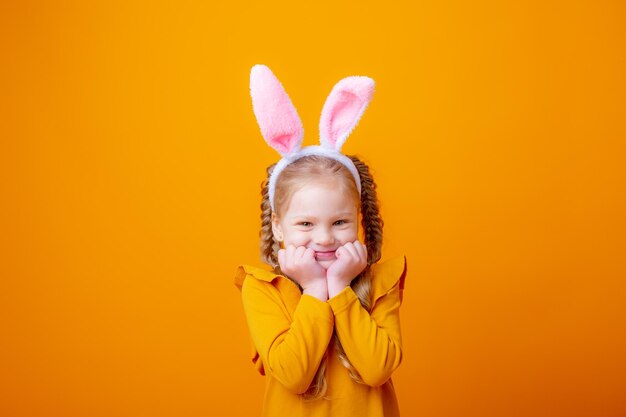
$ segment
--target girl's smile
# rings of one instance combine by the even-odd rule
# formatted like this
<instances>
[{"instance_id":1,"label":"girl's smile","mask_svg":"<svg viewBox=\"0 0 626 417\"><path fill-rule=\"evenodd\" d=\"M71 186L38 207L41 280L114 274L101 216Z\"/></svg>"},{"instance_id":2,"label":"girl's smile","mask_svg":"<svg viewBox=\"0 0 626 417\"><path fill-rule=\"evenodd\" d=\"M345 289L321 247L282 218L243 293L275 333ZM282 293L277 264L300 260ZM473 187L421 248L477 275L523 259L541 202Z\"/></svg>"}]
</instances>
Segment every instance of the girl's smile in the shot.
<instances>
[{"instance_id":1,"label":"girl's smile","mask_svg":"<svg viewBox=\"0 0 626 417\"><path fill-rule=\"evenodd\" d=\"M317 260L330 260L335 259L335 250L331 251L316 251L315 254Z\"/></svg>"}]
</instances>

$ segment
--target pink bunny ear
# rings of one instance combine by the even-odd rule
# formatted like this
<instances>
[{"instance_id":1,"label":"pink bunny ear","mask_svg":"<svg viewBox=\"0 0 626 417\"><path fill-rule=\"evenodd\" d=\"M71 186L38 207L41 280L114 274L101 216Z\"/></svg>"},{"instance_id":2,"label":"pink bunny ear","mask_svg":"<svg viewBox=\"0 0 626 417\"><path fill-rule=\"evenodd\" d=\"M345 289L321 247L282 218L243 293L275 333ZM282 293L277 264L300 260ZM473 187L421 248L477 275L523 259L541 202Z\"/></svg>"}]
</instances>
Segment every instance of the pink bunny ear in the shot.
<instances>
[{"instance_id":1,"label":"pink bunny ear","mask_svg":"<svg viewBox=\"0 0 626 417\"><path fill-rule=\"evenodd\" d=\"M357 124L363 113L371 100L374 90L374 82L371 78L363 76L350 76L341 80L334 86L325 103L322 112L320 122L320 142L323 147L333 149L340 151L343 144L353 129Z\"/></svg>"},{"instance_id":2,"label":"pink bunny ear","mask_svg":"<svg viewBox=\"0 0 626 417\"><path fill-rule=\"evenodd\" d=\"M262 135L267 143L283 156L288 155L299 149L302 143L303 131L301 121L293 104L279 81L268 67L264 65L257 64L252 67L250 77L250 90L254 113L261 130Z\"/></svg>"}]
</instances>

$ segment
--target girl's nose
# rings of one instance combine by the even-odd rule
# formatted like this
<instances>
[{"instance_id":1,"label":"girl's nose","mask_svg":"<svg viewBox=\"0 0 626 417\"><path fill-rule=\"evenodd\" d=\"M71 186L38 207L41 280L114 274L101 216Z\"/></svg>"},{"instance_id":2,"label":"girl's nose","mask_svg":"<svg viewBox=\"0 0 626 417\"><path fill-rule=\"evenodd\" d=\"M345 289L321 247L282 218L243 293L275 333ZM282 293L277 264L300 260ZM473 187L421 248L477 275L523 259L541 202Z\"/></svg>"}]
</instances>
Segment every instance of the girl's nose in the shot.
<instances>
[{"instance_id":1,"label":"girl's nose","mask_svg":"<svg viewBox=\"0 0 626 417\"><path fill-rule=\"evenodd\" d=\"M330 229L324 228L320 228L317 232L315 236L315 240L318 245L322 246L326 246L330 245L335 242L334 241L334 237Z\"/></svg>"}]
</instances>

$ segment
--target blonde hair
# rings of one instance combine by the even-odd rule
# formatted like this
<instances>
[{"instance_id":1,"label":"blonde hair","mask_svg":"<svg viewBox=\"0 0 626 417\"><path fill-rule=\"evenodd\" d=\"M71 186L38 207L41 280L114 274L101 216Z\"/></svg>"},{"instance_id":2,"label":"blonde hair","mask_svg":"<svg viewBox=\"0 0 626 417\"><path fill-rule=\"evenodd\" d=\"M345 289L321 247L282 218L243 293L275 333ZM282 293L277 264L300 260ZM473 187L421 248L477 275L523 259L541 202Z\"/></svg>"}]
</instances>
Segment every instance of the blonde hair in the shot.
<instances>
[{"instance_id":1,"label":"blonde hair","mask_svg":"<svg viewBox=\"0 0 626 417\"><path fill-rule=\"evenodd\" d=\"M380 259L381 255L383 222L380 212L375 183L371 175L369 167L355 155L348 155L355 165L359 173L361 184L360 204L357 205L361 220L364 242L367 249L367 266L350 284L361 304L368 312L371 307L371 282L370 267ZM311 155L300 158L286 167L281 173L276 184L275 199L276 212L281 212L283 208L287 207L293 193L310 181L331 176L338 179L348 192L355 197L355 202L359 201L359 196L353 176L345 166L336 160L317 155ZM276 164L267 167L267 177L261 184L262 190L260 244L261 260L273 268L275 273L283 275L279 266L277 256L281 244L274 239L272 231L272 211L268 195L268 187L269 177ZM328 358L327 350L308 390L303 395L304 399L313 400L323 397L328 389L325 374ZM340 361L355 382L363 384L363 380L348 359L336 333L333 333L334 344Z\"/></svg>"}]
</instances>

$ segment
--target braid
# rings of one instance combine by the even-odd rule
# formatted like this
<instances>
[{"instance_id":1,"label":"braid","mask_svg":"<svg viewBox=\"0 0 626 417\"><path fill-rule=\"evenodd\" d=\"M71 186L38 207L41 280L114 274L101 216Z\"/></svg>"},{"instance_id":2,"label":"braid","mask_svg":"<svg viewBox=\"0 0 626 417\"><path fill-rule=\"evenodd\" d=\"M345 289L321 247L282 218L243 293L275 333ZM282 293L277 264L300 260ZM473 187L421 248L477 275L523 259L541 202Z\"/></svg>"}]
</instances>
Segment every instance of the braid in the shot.
<instances>
[{"instance_id":1,"label":"braid","mask_svg":"<svg viewBox=\"0 0 626 417\"><path fill-rule=\"evenodd\" d=\"M261 258L263 262L275 268L278 266L278 261L277 256L279 248L280 250L279 242L275 241L272 231L271 215L272 213L271 205L269 199L269 190L268 192L269 177L276 164L273 164L267 168L267 178L262 181L261 188L262 201L260 206L261 210L261 229L259 233L260 239L260 248Z\"/></svg>"},{"instance_id":2,"label":"braid","mask_svg":"<svg viewBox=\"0 0 626 417\"><path fill-rule=\"evenodd\" d=\"M365 242L368 253L368 266L377 262L381 257L383 230L384 222L380 214L379 203L376 190L377 186L370 172L369 167L356 156L350 156L359 173L361 181L361 201L362 225L365 236Z\"/></svg>"}]
</instances>

